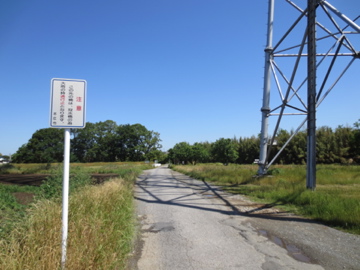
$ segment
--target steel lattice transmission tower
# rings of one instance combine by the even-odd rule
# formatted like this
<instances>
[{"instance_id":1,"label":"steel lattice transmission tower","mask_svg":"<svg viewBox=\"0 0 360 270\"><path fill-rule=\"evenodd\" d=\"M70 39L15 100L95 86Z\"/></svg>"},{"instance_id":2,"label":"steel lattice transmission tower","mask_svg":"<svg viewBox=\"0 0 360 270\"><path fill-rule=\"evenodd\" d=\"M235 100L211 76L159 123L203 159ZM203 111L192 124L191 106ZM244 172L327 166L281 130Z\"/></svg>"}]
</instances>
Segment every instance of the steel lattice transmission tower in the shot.
<instances>
[{"instance_id":1,"label":"steel lattice transmission tower","mask_svg":"<svg viewBox=\"0 0 360 270\"><path fill-rule=\"evenodd\" d=\"M352 20L338 10L327 1L323 0L307 0L307 6L302 8L293 1L289 0L281 0L287 2L299 15L290 27L284 30L284 35L279 37L277 43L273 46L275 0L269 0L269 5L267 37L267 43L265 51L265 62L262 115L260 151L258 175L265 175L268 169L292 139L303 127L307 122L307 188L315 190L316 184L316 111L319 106L356 59L360 59L360 54L351 43L351 38L360 36L360 28L356 22L360 16ZM271 153L284 116L295 116L301 119L297 128L277 153ZM272 82L276 86L279 98L278 102L269 99ZM277 118L273 131L269 134L269 117ZM292 63L287 63L284 68L278 63L279 59L287 59ZM339 61L343 66L337 67Z\"/></svg>"}]
</instances>

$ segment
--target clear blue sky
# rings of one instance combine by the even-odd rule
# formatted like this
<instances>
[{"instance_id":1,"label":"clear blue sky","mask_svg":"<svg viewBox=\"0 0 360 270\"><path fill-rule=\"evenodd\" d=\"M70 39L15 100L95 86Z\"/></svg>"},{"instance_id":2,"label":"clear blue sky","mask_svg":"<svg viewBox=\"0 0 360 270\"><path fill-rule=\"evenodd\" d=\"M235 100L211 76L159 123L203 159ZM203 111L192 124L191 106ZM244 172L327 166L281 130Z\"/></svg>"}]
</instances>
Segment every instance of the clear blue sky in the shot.
<instances>
[{"instance_id":1,"label":"clear blue sky","mask_svg":"<svg viewBox=\"0 0 360 270\"><path fill-rule=\"evenodd\" d=\"M0 0L0 72L1 114L0 153L6 155L15 153L19 147L27 142L36 130L49 127L50 85L51 78L87 79L87 121L94 123L99 121L112 120L119 124L132 124L139 123L149 129L160 133L164 151L185 140L190 143L206 141L212 142L220 138L249 137L260 133L263 84L264 50L266 43L266 28L268 1L218 0L109 0L100 1L66 0L61 1L43 0L16 0L10 1ZM360 117L358 102L360 96L358 78L360 60L357 60L339 86L335 88L319 109L318 126L326 125L334 128L340 125L353 125ZM351 18L360 14L360 2L356 0L329 0L332 4ZM276 0L275 27L284 25L290 6L282 0ZM290 123L283 128L296 128ZM300 6L306 1L297 1Z\"/></svg>"}]
</instances>

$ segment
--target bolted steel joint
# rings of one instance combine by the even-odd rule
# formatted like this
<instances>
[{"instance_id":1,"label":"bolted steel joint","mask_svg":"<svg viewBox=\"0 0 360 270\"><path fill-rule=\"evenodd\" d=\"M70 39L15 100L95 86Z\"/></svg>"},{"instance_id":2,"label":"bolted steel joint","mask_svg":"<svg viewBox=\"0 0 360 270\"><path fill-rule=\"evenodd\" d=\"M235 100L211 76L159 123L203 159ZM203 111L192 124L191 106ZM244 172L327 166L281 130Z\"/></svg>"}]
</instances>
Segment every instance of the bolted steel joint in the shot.
<instances>
[{"instance_id":1,"label":"bolted steel joint","mask_svg":"<svg viewBox=\"0 0 360 270\"><path fill-rule=\"evenodd\" d=\"M270 108L268 107L262 107L261 110L261 112L264 112L268 114L270 112Z\"/></svg>"},{"instance_id":2,"label":"bolted steel joint","mask_svg":"<svg viewBox=\"0 0 360 270\"><path fill-rule=\"evenodd\" d=\"M267 47L263 50L267 53L269 53L273 52L273 48L271 47Z\"/></svg>"}]
</instances>

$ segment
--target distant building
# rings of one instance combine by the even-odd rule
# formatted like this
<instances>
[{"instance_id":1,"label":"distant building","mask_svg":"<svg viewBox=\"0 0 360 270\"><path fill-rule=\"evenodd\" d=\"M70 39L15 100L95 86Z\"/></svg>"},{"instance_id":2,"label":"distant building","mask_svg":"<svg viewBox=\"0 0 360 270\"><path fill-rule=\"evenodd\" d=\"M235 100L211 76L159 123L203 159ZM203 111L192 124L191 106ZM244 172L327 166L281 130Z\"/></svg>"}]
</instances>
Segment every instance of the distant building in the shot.
<instances>
[{"instance_id":1,"label":"distant building","mask_svg":"<svg viewBox=\"0 0 360 270\"><path fill-rule=\"evenodd\" d=\"M9 163L9 160L3 157L0 157L0 163L4 164Z\"/></svg>"}]
</instances>

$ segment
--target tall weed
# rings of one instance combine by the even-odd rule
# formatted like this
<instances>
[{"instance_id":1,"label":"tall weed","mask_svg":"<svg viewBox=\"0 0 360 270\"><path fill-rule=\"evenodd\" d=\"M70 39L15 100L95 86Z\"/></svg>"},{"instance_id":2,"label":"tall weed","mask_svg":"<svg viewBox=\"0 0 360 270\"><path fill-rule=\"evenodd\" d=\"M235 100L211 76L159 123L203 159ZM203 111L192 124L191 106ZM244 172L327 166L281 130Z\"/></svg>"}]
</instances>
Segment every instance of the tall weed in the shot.
<instances>
[{"instance_id":1,"label":"tall weed","mask_svg":"<svg viewBox=\"0 0 360 270\"><path fill-rule=\"evenodd\" d=\"M133 210L132 187L120 179L116 179L99 186L88 186L75 192L70 196L69 211L69 227L66 269L125 269L126 255L130 250L133 231ZM7 240L0 240L0 269L18 270L27 269L59 269L61 253L60 241L61 237L61 205L55 200L41 200L36 203L30 211L27 219L17 226L16 230L12 231Z\"/></svg>"}]
</instances>

